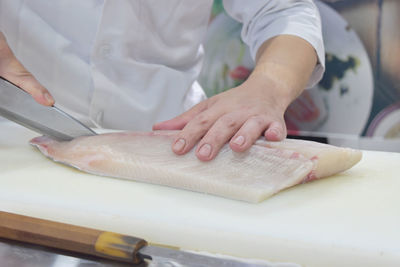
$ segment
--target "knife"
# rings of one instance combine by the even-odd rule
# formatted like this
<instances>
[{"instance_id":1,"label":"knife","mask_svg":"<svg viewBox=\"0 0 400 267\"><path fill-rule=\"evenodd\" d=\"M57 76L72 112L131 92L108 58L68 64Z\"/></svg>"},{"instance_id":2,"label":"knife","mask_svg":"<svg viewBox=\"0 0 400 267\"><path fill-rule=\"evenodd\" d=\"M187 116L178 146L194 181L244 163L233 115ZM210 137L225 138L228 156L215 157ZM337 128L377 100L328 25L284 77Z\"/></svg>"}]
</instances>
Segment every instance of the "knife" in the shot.
<instances>
[{"instance_id":1,"label":"knife","mask_svg":"<svg viewBox=\"0 0 400 267\"><path fill-rule=\"evenodd\" d=\"M222 267L267 267L271 266L270 264L248 263L239 260L222 258L182 251L175 248L157 245L150 245L143 239L131 236L108 232L41 219L0 211L0 238L4 238L74 252L124 262L135 264L139 264L145 259L154 261L161 266Z\"/></svg>"},{"instance_id":2,"label":"knife","mask_svg":"<svg viewBox=\"0 0 400 267\"><path fill-rule=\"evenodd\" d=\"M0 77L0 115L8 119L28 128L41 134L47 135L62 141L68 141L73 139L73 138L85 135L96 135L96 133L79 121L55 106L44 106L36 102L31 95L21 89L17 86L6 80Z\"/></svg>"},{"instance_id":3,"label":"knife","mask_svg":"<svg viewBox=\"0 0 400 267\"><path fill-rule=\"evenodd\" d=\"M75 253L71 253L38 245L36 245L0 238L0 265L4 267L127 267L132 264L126 263L121 263L114 261ZM150 267L149 265L145 263L135 266L138 267Z\"/></svg>"}]
</instances>

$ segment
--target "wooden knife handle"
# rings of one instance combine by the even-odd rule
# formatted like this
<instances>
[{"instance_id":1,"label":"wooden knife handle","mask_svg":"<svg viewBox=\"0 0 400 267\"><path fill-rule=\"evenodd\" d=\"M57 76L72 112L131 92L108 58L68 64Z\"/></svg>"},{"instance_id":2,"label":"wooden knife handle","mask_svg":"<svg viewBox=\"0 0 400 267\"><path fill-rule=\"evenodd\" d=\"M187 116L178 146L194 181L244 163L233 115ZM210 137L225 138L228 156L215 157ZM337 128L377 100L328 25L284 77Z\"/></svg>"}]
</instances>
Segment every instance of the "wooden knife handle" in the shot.
<instances>
[{"instance_id":1,"label":"wooden knife handle","mask_svg":"<svg viewBox=\"0 0 400 267\"><path fill-rule=\"evenodd\" d=\"M121 261L135 263L140 263L141 259L137 253L140 248L147 245L146 241L142 239L110 232L106 232L52 221L14 214L2 211L0 211L0 237L20 241L81 253Z\"/></svg>"}]
</instances>

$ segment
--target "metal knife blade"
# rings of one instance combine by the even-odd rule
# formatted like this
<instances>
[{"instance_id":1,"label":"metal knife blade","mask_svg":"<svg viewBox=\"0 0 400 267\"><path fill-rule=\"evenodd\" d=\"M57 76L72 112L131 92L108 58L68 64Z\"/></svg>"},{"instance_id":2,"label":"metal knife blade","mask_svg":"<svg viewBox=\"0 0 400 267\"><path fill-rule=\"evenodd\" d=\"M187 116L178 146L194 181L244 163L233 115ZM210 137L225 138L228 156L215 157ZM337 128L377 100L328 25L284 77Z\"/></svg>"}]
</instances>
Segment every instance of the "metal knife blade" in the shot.
<instances>
[{"instance_id":1,"label":"metal knife blade","mask_svg":"<svg viewBox=\"0 0 400 267\"><path fill-rule=\"evenodd\" d=\"M76 253L67 253L59 250L46 248L46 247L2 239L0 237L0 261L4 266L13 267L88 267L123 267L132 266L132 264L113 261L89 256ZM245 263L225 261L223 262L219 261L215 263L208 259L204 260L204 257L197 257L197 254L185 255L183 260L175 260L171 261L169 252L162 256L165 253L160 251L154 251L154 247L150 249L152 254L156 254L160 256L152 256L152 260L148 262L144 262L134 265L138 267L180 267L187 266L189 267L210 266L254 267L276 267L279 265L254 265ZM302 267L298 265L281 264L278 267Z\"/></svg>"},{"instance_id":2,"label":"metal knife blade","mask_svg":"<svg viewBox=\"0 0 400 267\"><path fill-rule=\"evenodd\" d=\"M79 121L55 106L44 106L38 103L27 93L15 85L0 77L0 115L19 124L39 133L50 136L56 139L68 141L73 139L73 138L85 135L96 135L96 133Z\"/></svg>"},{"instance_id":3,"label":"metal knife blade","mask_svg":"<svg viewBox=\"0 0 400 267\"><path fill-rule=\"evenodd\" d=\"M249 263L244 261L222 257L216 257L208 255L197 254L180 250L177 250L164 247L158 246L147 245L138 251L139 255L146 259L151 259L151 263L155 266L161 266L180 267L184 266L197 267L274 267L274 264L264 263ZM297 267L294 265L289 265L285 267Z\"/></svg>"},{"instance_id":4,"label":"metal knife blade","mask_svg":"<svg viewBox=\"0 0 400 267\"><path fill-rule=\"evenodd\" d=\"M42 246L34 245L3 239L0 238L0 265L7 267L125 267L132 266L131 264L121 263L114 261L83 255L76 253L65 253L62 251L54 249L50 249ZM147 263L137 265L137 267L148 267Z\"/></svg>"}]
</instances>

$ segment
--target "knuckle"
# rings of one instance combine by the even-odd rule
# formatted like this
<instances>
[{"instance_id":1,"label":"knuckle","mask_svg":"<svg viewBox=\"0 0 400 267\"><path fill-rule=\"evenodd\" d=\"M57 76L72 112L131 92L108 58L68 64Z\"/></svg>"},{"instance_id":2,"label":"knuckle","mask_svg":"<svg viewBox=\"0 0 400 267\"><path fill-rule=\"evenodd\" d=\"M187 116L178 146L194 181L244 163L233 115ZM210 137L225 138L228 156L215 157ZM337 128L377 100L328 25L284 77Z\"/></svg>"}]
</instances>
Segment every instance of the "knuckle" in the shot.
<instances>
[{"instance_id":1,"label":"knuckle","mask_svg":"<svg viewBox=\"0 0 400 267\"><path fill-rule=\"evenodd\" d=\"M225 140L224 135L220 133L217 131L213 133L208 136L207 139L209 142L215 145L221 144L221 143L225 142Z\"/></svg>"},{"instance_id":2,"label":"knuckle","mask_svg":"<svg viewBox=\"0 0 400 267\"><path fill-rule=\"evenodd\" d=\"M204 137L201 142L204 143L208 143L215 147L219 147L223 145L227 140L226 134L223 130L215 129L211 129Z\"/></svg>"},{"instance_id":3,"label":"knuckle","mask_svg":"<svg viewBox=\"0 0 400 267\"><path fill-rule=\"evenodd\" d=\"M29 83L26 79L22 78L18 78L15 82L17 86L18 86L25 91L30 92L28 93L33 93L35 90L34 91L30 85L29 87Z\"/></svg>"},{"instance_id":4,"label":"knuckle","mask_svg":"<svg viewBox=\"0 0 400 267\"><path fill-rule=\"evenodd\" d=\"M32 92L42 91L42 88L35 83L34 80L33 76L29 73L28 72L26 73L19 73L17 77L17 85L21 87L23 89Z\"/></svg>"},{"instance_id":5,"label":"knuckle","mask_svg":"<svg viewBox=\"0 0 400 267\"><path fill-rule=\"evenodd\" d=\"M224 116L220 118L220 121L224 126L225 127L232 129L232 128L236 128L238 124L238 121L234 118L231 116Z\"/></svg>"},{"instance_id":6,"label":"knuckle","mask_svg":"<svg viewBox=\"0 0 400 267\"><path fill-rule=\"evenodd\" d=\"M206 133L207 129L208 128L203 128L196 126L198 125L193 125L193 123L189 123L184 127L176 137L176 140L181 139L179 138L185 139L187 143L192 145L195 143Z\"/></svg>"},{"instance_id":7,"label":"knuckle","mask_svg":"<svg viewBox=\"0 0 400 267\"><path fill-rule=\"evenodd\" d=\"M253 116L249 118L251 121L255 122L258 127L264 127L266 124L266 119L260 116Z\"/></svg>"},{"instance_id":8,"label":"knuckle","mask_svg":"<svg viewBox=\"0 0 400 267\"><path fill-rule=\"evenodd\" d=\"M202 127L206 127L210 125L210 121L211 121L209 117L202 113L200 114L196 117L196 121L199 126Z\"/></svg>"}]
</instances>

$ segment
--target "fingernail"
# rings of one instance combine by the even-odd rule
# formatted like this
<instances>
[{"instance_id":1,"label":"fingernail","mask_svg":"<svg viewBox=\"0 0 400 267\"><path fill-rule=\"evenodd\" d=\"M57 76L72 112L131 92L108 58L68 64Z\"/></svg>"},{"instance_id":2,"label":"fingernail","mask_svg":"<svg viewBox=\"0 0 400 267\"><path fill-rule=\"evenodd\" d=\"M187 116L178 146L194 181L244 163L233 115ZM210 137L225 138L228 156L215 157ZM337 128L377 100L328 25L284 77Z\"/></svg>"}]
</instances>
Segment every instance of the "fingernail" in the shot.
<instances>
[{"instance_id":1,"label":"fingernail","mask_svg":"<svg viewBox=\"0 0 400 267\"><path fill-rule=\"evenodd\" d=\"M236 137L233 141L233 143L240 146L244 144L245 140L243 136L240 136Z\"/></svg>"},{"instance_id":2,"label":"fingernail","mask_svg":"<svg viewBox=\"0 0 400 267\"><path fill-rule=\"evenodd\" d=\"M184 139L181 138L177 140L173 146L173 150L177 152L178 152L182 151L186 143Z\"/></svg>"},{"instance_id":3,"label":"fingernail","mask_svg":"<svg viewBox=\"0 0 400 267\"><path fill-rule=\"evenodd\" d=\"M211 145L207 144L203 144L200 149L199 151L199 155L203 156L204 157L209 157L211 153Z\"/></svg>"}]
</instances>

